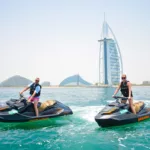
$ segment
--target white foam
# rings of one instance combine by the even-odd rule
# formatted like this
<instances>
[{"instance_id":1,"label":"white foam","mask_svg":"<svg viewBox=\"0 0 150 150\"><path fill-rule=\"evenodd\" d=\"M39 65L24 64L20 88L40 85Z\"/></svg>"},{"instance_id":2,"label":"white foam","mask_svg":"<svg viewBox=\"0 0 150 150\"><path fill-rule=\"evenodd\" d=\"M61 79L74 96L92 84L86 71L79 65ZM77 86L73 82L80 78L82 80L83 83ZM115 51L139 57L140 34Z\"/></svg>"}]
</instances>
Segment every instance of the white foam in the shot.
<instances>
[{"instance_id":1,"label":"white foam","mask_svg":"<svg viewBox=\"0 0 150 150\"><path fill-rule=\"evenodd\" d=\"M4 99L0 99L0 102L5 102L9 100Z\"/></svg>"},{"instance_id":2,"label":"white foam","mask_svg":"<svg viewBox=\"0 0 150 150\"><path fill-rule=\"evenodd\" d=\"M111 103L115 101L116 100L108 100L105 102L110 103Z\"/></svg>"},{"instance_id":3,"label":"white foam","mask_svg":"<svg viewBox=\"0 0 150 150\"><path fill-rule=\"evenodd\" d=\"M72 106L71 109L73 110L74 114L80 118L81 118L90 122L95 122L94 117L95 119L95 117L98 113L100 111L105 107L101 105L102 106L92 106L78 107Z\"/></svg>"}]
</instances>

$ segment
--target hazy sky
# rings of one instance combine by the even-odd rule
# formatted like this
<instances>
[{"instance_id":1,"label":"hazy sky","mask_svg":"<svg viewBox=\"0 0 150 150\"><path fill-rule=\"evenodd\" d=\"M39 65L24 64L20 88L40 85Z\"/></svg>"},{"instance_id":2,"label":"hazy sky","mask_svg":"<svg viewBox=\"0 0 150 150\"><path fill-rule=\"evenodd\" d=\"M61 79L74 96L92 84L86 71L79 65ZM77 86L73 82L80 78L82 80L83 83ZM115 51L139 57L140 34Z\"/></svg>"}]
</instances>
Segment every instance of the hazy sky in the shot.
<instances>
[{"instance_id":1,"label":"hazy sky","mask_svg":"<svg viewBox=\"0 0 150 150\"><path fill-rule=\"evenodd\" d=\"M99 43L96 41L100 39L101 32L104 19L104 11L106 14L106 19L109 25L112 29L116 37L121 50L123 61L124 72L127 74L129 80L134 83L140 83L144 80L150 80L150 70L149 66L150 62L150 0L0 0L0 66L1 70L0 77L0 81L2 81L13 75L20 75L28 78L32 80L37 76L41 78L41 81L47 80L54 84L59 84L64 78L78 73L86 80L92 83L98 82L98 65Z\"/></svg>"}]
</instances>

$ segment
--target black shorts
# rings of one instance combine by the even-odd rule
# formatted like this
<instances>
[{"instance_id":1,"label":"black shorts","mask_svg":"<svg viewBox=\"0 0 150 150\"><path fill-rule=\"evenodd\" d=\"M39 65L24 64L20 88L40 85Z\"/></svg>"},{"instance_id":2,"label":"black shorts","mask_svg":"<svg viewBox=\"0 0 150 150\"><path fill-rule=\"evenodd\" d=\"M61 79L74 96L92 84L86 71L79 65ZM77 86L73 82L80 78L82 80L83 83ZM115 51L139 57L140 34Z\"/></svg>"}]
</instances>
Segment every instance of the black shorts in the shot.
<instances>
[{"instance_id":1,"label":"black shorts","mask_svg":"<svg viewBox=\"0 0 150 150\"><path fill-rule=\"evenodd\" d=\"M129 95L128 95L124 94L126 95L122 94L124 97L129 97ZM133 97L132 91L131 93L131 97Z\"/></svg>"}]
</instances>

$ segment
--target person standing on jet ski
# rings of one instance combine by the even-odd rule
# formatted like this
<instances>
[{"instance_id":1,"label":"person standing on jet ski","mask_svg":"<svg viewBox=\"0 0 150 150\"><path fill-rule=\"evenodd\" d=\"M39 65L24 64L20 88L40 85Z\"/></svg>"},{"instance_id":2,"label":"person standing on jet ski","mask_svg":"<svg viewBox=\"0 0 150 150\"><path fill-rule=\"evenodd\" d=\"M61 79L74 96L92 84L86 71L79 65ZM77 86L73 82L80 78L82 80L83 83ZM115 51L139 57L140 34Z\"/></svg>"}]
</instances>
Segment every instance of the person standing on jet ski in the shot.
<instances>
[{"instance_id":1,"label":"person standing on jet ski","mask_svg":"<svg viewBox=\"0 0 150 150\"><path fill-rule=\"evenodd\" d=\"M22 92L24 92L29 89L30 89L30 93L29 91L30 95L29 99L28 97L28 102L34 102L34 107L36 115L37 117L39 113L38 110L38 108L37 107L40 96L41 90L41 85L39 83L40 79L38 78L37 78L34 80L36 81L30 84L20 92L20 95L24 93Z\"/></svg>"},{"instance_id":2,"label":"person standing on jet ski","mask_svg":"<svg viewBox=\"0 0 150 150\"><path fill-rule=\"evenodd\" d=\"M118 87L114 93L115 94L111 97L114 97L118 92L120 88L120 90L121 92L124 97L128 97L129 105L133 113L136 114L135 107L134 109L133 102L133 96L131 88L131 84L130 81L126 80L126 78L127 78L125 74L123 74L121 78L122 78L122 80Z\"/></svg>"}]
</instances>

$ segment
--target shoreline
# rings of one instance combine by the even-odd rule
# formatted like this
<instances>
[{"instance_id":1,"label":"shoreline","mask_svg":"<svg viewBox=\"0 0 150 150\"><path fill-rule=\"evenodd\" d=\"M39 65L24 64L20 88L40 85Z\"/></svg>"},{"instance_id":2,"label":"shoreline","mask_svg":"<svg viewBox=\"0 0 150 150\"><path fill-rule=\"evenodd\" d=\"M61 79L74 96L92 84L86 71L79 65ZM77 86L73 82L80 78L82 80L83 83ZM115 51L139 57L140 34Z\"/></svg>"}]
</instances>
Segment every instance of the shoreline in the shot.
<instances>
[{"instance_id":1,"label":"shoreline","mask_svg":"<svg viewBox=\"0 0 150 150\"><path fill-rule=\"evenodd\" d=\"M41 87L45 89L46 88L115 88L119 86L117 85L110 86L104 85L96 86L92 85L94 86L62 86L55 85L51 86L48 87L46 86ZM1 88L23 88L26 86L6 86L8 87L4 86L6 87L0 87ZM150 85L132 85L132 87L150 87Z\"/></svg>"}]
</instances>

